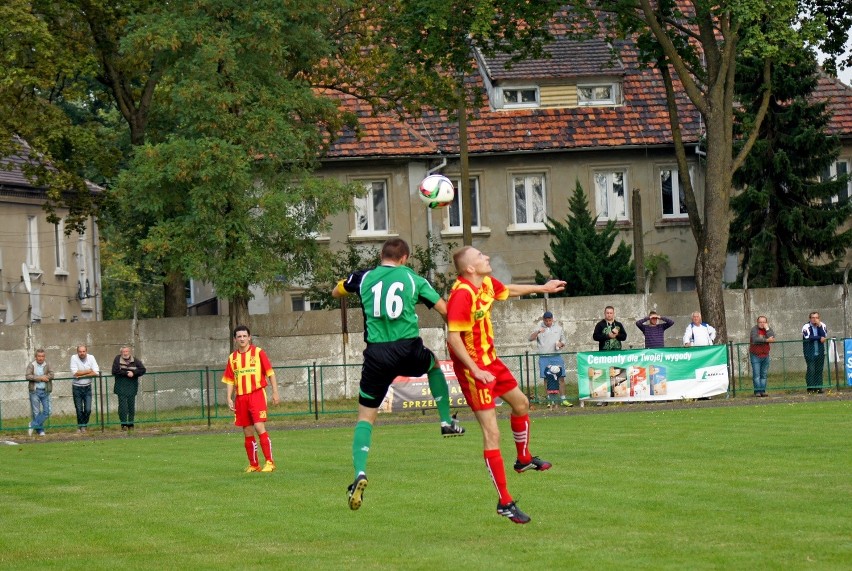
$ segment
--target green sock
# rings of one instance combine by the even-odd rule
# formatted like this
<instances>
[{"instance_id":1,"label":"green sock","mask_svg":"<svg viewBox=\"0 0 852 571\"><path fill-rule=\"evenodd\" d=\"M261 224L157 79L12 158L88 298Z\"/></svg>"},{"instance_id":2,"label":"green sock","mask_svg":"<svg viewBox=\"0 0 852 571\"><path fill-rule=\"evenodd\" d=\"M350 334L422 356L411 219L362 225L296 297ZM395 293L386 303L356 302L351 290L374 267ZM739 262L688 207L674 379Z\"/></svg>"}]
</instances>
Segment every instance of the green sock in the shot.
<instances>
[{"instance_id":1,"label":"green sock","mask_svg":"<svg viewBox=\"0 0 852 571\"><path fill-rule=\"evenodd\" d=\"M452 424L452 419L450 410L449 391L446 379L442 371L439 366L436 366L428 371L427 375L431 392L436 404L441 421L448 424Z\"/></svg>"},{"instance_id":2,"label":"green sock","mask_svg":"<svg viewBox=\"0 0 852 571\"><path fill-rule=\"evenodd\" d=\"M355 472L356 478L360 472L366 473L367 458L368 456L371 442L372 424L366 421L359 421L356 425L354 433L353 444L352 448L353 452L353 464Z\"/></svg>"}]
</instances>

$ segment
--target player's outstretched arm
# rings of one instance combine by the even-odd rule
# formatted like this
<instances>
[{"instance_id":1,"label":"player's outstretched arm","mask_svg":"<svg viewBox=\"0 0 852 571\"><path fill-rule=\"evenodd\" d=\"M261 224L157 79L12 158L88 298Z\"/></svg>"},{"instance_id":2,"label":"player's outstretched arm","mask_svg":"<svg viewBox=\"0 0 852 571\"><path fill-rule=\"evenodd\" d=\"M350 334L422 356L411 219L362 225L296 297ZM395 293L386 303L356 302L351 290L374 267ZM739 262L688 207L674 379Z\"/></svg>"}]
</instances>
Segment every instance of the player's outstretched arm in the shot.
<instances>
[{"instance_id":1,"label":"player's outstretched arm","mask_svg":"<svg viewBox=\"0 0 852 571\"><path fill-rule=\"evenodd\" d=\"M566 282L562 280L557 280L550 280L544 284L507 284L507 288L511 297L527 295L534 293L557 293L563 291L566 285Z\"/></svg>"}]
</instances>

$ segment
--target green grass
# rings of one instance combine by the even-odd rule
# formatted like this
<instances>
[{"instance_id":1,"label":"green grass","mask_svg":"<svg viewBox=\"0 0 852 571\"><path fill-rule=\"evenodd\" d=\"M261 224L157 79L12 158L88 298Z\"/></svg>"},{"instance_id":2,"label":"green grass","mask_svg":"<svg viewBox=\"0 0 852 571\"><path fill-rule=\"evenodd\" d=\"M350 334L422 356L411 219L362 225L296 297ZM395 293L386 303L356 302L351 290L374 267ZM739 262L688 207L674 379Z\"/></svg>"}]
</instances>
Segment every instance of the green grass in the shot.
<instances>
[{"instance_id":1,"label":"green grass","mask_svg":"<svg viewBox=\"0 0 852 571\"><path fill-rule=\"evenodd\" d=\"M284 430L286 420L270 431L280 471L270 474L241 474L246 461L239 433L71 440L0 447L0 569L230 569L254 566L284 569L558 569L848 569L852 564L850 521L852 514L852 402L840 401L539 417L533 419L532 451L555 463L551 471L508 475L510 489L534 521L522 527L495 515L496 496L482 462L481 434L468 412L466 437L440 440L435 423L379 425L374 433L364 507L355 513L346 508L345 487L351 480L351 428ZM515 457L507 421L501 420L504 456L508 468Z\"/></svg>"}]
</instances>

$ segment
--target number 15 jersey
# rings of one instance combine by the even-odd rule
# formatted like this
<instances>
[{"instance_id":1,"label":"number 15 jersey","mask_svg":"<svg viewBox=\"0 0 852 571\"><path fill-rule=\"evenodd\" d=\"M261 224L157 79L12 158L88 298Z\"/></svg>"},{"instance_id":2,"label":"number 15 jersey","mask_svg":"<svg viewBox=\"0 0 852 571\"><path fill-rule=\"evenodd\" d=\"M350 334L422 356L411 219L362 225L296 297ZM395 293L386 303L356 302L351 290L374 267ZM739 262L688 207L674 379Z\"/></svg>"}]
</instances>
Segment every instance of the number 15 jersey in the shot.
<instances>
[{"instance_id":1,"label":"number 15 jersey","mask_svg":"<svg viewBox=\"0 0 852 571\"><path fill-rule=\"evenodd\" d=\"M418 275L409 266L387 266L383 265L372 269L355 271L338 286L347 292L359 295L365 322L365 342L370 343L381 343L420 337L419 325L415 307L419 300L431 309L441 297L426 279Z\"/></svg>"}]
</instances>

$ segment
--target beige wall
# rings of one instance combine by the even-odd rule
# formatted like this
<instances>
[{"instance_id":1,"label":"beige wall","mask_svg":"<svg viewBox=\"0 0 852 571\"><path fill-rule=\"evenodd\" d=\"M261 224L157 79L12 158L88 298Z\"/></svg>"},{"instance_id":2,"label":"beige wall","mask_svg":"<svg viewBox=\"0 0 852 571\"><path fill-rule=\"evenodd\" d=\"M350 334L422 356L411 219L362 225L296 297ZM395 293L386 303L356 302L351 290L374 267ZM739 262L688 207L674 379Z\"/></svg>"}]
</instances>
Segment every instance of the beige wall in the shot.
<instances>
[{"instance_id":1,"label":"beige wall","mask_svg":"<svg viewBox=\"0 0 852 571\"><path fill-rule=\"evenodd\" d=\"M0 315L6 325L27 324L28 314L44 323L56 323L75 320L92 321L101 319L99 254L94 241L97 231L93 219L88 222L89 231L81 238L75 231L67 236L62 232L58 240L64 266L57 266L57 239L54 225L48 222L46 214L42 208L43 200L29 199L16 196L0 195L0 278L3 287L0 296ZM29 240L37 244L37 257L27 271L31 283L32 294L27 293L23 280L22 264L26 262ZM87 278L91 297L83 300L78 299L78 280L85 286ZM29 217L35 218L35 227L30 227ZM58 215L63 216L68 212L58 211Z\"/></svg>"}]
</instances>

